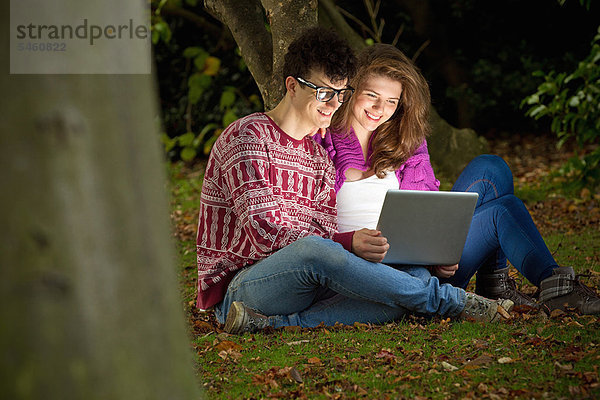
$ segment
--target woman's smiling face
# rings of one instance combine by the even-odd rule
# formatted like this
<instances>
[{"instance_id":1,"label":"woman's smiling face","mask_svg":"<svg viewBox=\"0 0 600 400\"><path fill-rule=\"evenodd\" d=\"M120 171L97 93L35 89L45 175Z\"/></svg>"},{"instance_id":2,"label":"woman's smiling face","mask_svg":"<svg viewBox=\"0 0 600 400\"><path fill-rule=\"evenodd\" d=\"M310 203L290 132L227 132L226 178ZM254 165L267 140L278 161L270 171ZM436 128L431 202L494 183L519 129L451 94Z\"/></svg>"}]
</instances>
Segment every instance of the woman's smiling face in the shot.
<instances>
[{"instance_id":1,"label":"woman's smiling face","mask_svg":"<svg viewBox=\"0 0 600 400\"><path fill-rule=\"evenodd\" d=\"M371 132L392 117L399 104L402 91L402 86L400 82L389 78L385 76L373 75L366 79L364 84L360 92L354 94L352 109L352 119L351 124L355 131L366 131Z\"/></svg>"}]
</instances>

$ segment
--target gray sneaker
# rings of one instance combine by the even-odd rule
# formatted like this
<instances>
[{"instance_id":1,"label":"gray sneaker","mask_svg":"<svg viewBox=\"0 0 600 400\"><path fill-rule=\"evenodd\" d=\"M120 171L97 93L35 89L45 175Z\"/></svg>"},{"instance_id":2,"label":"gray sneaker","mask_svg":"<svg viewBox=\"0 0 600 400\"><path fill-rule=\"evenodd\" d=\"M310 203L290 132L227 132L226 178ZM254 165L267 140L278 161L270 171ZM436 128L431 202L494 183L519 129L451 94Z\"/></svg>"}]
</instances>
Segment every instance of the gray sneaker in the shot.
<instances>
[{"instance_id":1,"label":"gray sneaker","mask_svg":"<svg viewBox=\"0 0 600 400\"><path fill-rule=\"evenodd\" d=\"M466 296L465 306L463 310L459 315L459 319L471 319L482 322L494 322L508 319L511 316L508 314L512 309L514 305L513 301L505 299L492 300L467 291Z\"/></svg>"},{"instance_id":2,"label":"gray sneaker","mask_svg":"<svg viewBox=\"0 0 600 400\"><path fill-rule=\"evenodd\" d=\"M572 308L582 314L588 314L595 315L600 314L600 298L596 292L581 282L580 279L581 275L576 275L572 267L560 267L553 270L553 275L541 281L540 288L540 301L551 310L558 309L564 310L567 308Z\"/></svg>"},{"instance_id":3,"label":"gray sneaker","mask_svg":"<svg viewBox=\"0 0 600 400\"><path fill-rule=\"evenodd\" d=\"M268 317L253 310L243 304L242 302L234 301L231 305L226 320L224 330L228 333L233 334L252 333L261 330L270 326L269 319Z\"/></svg>"}]
</instances>

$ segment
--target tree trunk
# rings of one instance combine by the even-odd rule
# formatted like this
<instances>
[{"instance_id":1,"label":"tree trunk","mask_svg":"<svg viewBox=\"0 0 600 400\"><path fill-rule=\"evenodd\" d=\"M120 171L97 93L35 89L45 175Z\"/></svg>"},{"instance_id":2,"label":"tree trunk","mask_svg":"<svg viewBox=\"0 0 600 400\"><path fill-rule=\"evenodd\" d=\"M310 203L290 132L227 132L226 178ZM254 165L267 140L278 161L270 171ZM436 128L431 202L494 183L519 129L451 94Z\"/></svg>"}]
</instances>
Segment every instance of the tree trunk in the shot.
<instances>
[{"instance_id":1,"label":"tree trunk","mask_svg":"<svg viewBox=\"0 0 600 400\"><path fill-rule=\"evenodd\" d=\"M317 0L243 0L204 0L205 8L230 29L234 38L240 49L242 56L255 80L263 98L266 110L272 109L282 98L284 94L284 81L282 76L283 58L289 45L300 33L304 29L317 24ZM270 27L269 32L265 26L265 17Z\"/></svg>"},{"instance_id":2,"label":"tree trunk","mask_svg":"<svg viewBox=\"0 0 600 400\"><path fill-rule=\"evenodd\" d=\"M0 122L1 217L0 262L0 312L3 373L0 382L0 392L5 399L198 399L200 394L193 370L175 273L165 194L165 179L155 122L157 111L154 82L151 75L9 75L5 61L0 80L4 93L0 100L3 116ZM89 17L88 2L73 2L69 10L49 10L48 21L57 12ZM127 9L139 21L145 21L142 1ZM3 34L1 41L2 60L9 60L9 37ZM89 57L114 59L115 55L90 51ZM1 18L4 26L10 26L7 1ZM106 16L116 15L124 10L103 6ZM121 63L139 62L125 56ZM74 60L67 51L67 62Z\"/></svg>"},{"instance_id":3,"label":"tree trunk","mask_svg":"<svg viewBox=\"0 0 600 400\"><path fill-rule=\"evenodd\" d=\"M430 121L432 128L432 134L427 138L428 144L428 149L433 167L437 177L442 183L446 182L453 183L464 168L473 158L488 151L489 147L488 143L486 139L478 136L474 130L466 128L460 129L454 127L441 118L433 106L430 110Z\"/></svg>"}]
</instances>

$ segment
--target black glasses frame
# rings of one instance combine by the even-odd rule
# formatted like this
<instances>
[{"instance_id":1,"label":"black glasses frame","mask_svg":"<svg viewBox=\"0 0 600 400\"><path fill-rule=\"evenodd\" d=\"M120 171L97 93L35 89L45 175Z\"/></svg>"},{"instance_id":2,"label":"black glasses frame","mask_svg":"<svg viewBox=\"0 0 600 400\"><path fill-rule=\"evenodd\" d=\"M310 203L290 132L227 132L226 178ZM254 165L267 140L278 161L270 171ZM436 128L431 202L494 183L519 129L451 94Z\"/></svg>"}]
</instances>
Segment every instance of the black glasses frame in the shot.
<instances>
[{"instance_id":1,"label":"black glasses frame","mask_svg":"<svg viewBox=\"0 0 600 400\"><path fill-rule=\"evenodd\" d=\"M321 102L328 102L337 94L338 101L342 103L346 101L351 97L355 90L355 89L349 86L345 88L341 89L336 89L328 87L317 86L311 82L297 76L296 79L299 83L304 85L312 89L316 90L315 95L316 99Z\"/></svg>"}]
</instances>

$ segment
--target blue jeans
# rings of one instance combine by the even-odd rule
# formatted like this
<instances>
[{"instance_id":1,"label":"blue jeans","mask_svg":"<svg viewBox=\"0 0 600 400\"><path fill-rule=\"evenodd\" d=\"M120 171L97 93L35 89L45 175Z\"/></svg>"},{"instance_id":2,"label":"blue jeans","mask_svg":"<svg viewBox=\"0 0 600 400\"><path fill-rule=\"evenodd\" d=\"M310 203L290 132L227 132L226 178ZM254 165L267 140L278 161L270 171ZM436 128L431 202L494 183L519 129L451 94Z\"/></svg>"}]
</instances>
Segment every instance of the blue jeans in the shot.
<instances>
[{"instance_id":1,"label":"blue jeans","mask_svg":"<svg viewBox=\"0 0 600 400\"><path fill-rule=\"evenodd\" d=\"M320 324L333 325L337 322L344 324L363 323L383 323L398 319L407 313L437 314L452 316L459 314L465 306L465 291L448 284L442 284L423 267L394 268L387 265L367 261L344 249L341 245L330 240L315 236L300 239L255 264L240 271L229 284L224 300L215 307L215 313L218 320L223 324L232 301L241 301L247 306L271 317L273 327L290 326L313 327Z\"/></svg>"},{"instance_id":2,"label":"blue jeans","mask_svg":"<svg viewBox=\"0 0 600 400\"><path fill-rule=\"evenodd\" d=\"M459 287L466 287L471 277L479 270L487 271L506 267L507 258L517 270L536 286L544 279L552 275L552 270L558 266L547 247L522 201L514 196L513 177L509 167L502 158L492 155L482 155L470 162L461 174L452 189L454 191L478 192L479 197L457 273L452 278L443 280Z\"/></svg>"}]
</instances>

